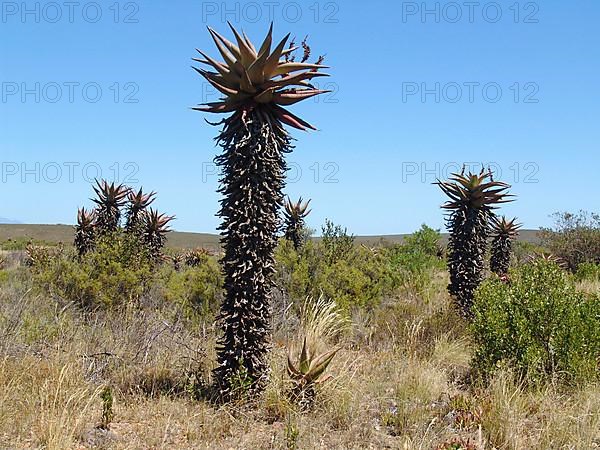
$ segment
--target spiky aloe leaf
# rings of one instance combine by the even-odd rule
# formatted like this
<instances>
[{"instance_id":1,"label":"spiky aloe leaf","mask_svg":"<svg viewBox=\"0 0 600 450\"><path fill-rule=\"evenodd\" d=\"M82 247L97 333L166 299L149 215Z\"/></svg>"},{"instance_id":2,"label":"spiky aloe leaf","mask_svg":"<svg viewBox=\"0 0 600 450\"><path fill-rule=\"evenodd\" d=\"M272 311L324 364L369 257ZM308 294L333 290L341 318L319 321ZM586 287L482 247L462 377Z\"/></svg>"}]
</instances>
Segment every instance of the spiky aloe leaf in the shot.
<instances>
[{"instance_id":1,"label":"spiky aloe leaf","mask_svg":"<svg viewBox=\"0 0 600 450\"><path fill-rule=\"evenodd\" d=\"M310 368L306 376L307 382L313 382L320 377L327 368L337 353L341 349L338 347L315 358L311 361Z\"/></svg>"},{"instance_id":2,"label":"spiky aloe leaf","mask_svg":"<svg viewBox=\"0 0 600 450\"><path fill-rule=\"evenodd\" d=\"M299 365L299 369L300 373L304 374L308 373L310 368L311 362L309 359L309 356L307 352L307 344L306 337L304 337L303 344L300 357Z\"/></svg>"}]
</instances>

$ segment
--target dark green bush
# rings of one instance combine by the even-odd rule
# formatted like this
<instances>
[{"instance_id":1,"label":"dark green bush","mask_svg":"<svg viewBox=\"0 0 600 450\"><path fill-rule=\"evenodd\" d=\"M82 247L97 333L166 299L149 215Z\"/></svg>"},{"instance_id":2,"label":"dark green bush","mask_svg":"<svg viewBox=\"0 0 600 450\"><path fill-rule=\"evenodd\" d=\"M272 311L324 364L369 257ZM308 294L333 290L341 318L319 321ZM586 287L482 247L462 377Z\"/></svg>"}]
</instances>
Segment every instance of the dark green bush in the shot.
<instances>
[{"instance_id":1,"label":"dark green bush","mask_svg":"<svg viewBox=\"0 0 600 450\"><path fill-rule=\"evenodd\" d=\"M350 256L354 249L355 236L347 234L347 229L335 224L327 218L325 224L322 228L321 249L322 256L326 259L328 263L332 264L341 259L344 259Z\"/></svg>"},{"instance_id":2,"label":"dark green bush","mask_svg":"<svg viewBox=\"0 0 600 450\"><path fill-rule=\"evenodd\" d=\"M474 357L474 367L485 375L491 373L499 365L506 364L517 369L521 376L534 380L557 376L569 381L587 380L597 378L600 353L600 297L590 296L577 291L571 277L553 263L541 260L521 267L510 273L510 282L506 283L495 277L483 283L476 293L472 330L476 346Z\"/></svg>"},{"instance_id":3,"label":"dark green bush","mask_svg":"<svg viewBox=\"0 0 600 450\"><path fill-rule=\"evenodd\" d=\"M123 233L115 233L98 240L95 251L90 252L80 258L76 257L73 251L59 253L51 257L40 259L32 268L34 279L38 287L66 301L72 302L86 309L107 308L119 307L137 302L146 290L152 277L152 265L145 249L134 236Z\"/></svg>"},{"instance_id":4,"label":"dark green bush","mask_svg":"<svg viewBox=\"0 0 600 450\"><path fill-rule=\"evenodd\" d=\"M547 248L537 244L523 240L517 240L513 242L513 261L511 262L511 266L524 263L528 261L535 255L541 255L549 253L549 251Z\"/></svg>"},{"instance_id":5,"label":"dark green bush","mask_svg":"<svg viewBox=\"0 0 600 450\"><path fill-rule=\"evenodd\" d=\"M431 228L425 224L422 224L420 229L404 239L403 246L404 250L408 253L428 256L432 258L439 259L439 255L441 248L440 240L442 239L439 231ZM443 263L439 267L445 267Z\"/></svg>"}]
</instances>

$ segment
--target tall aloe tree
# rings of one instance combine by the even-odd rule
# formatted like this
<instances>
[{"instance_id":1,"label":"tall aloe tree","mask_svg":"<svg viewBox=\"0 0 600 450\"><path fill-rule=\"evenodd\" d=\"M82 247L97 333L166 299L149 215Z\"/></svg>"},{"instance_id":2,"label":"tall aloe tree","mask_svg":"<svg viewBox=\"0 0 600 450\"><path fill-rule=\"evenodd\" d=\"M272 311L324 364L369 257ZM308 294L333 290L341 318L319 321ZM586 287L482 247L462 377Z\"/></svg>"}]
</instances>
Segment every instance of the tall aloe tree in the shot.
<instances>
[{"instance_id":1,"label":"tall aloe tree","mask_svg":"<svg viewBox=\"0 0 600 450\"><path fill-rule=\"evenodd\" d=\"M507 274L510 264L511 259L513 242L518 235L521 224L516 223L516 217L509 221L503 216L500 218L494 218L492 221L492 238L490 264L490 270L499 275L503 275Z\"/></svg>"},{"instance_id":2,"label":"tall aloe tree","mask_svg":"<svg viewBox=\"0 0 600 450\"><path fill-rule=\"evenodd\" d=\"M306 63L311 53L305 49L301 62L294 62L289 56L298 48L292 46L286 49L289 33L272 49L272 25L258 51L244 33L240 33L229 24L237 43L231 42L209 27L208 30L223 60L219 63L198 49L202 58L194 60L213 70L193 68L224 96L219 101L198 106L196 110L213 113L232 113L216 125L223 125L217 140L224 152L214 159L222 171L220 192L223 196L219 215L222 219L221 229L221 242L224 248L223 264L226 295L220 310L219 318L223 333L217 347L218 363L215 373L222 399L231 399L236 387L242 385L254 394L261 391L268 376L267 354L269 349L270 321L270 294L275 264L273 254L277 242L278 212L283 200L286 166L284 155L292 151L291 138L284 125L301 130L316 129L283 107L326 92L311 85L310 79L327 75L320 73L322 58L315 64Z\"/></svg>"},{"instance_id":3,"label":"tall aloe tree","mask_svg":"<svg viewBox=\"0 0 600 450\"><path fill-rule=\"evenodd\" d=\"M493 180L492 173L482 170L478 175L471 173L465 176L464 171L460 174L453 174L448 181L436 183L450 199L441 207L449 211L447 219L447 226L450 232L448 247L448 268L450 276L449 293L454 297L456 304L460 311L465 317L470 318L474 295L475 291L483 279L485 264L485 257L490 226L490 221L498 204L512 201L506 191L510 186L505 183Z\"/></svg>"},{"instance_id":4,"label":"tall aloe tree","mask_svg":"<svg viewBox=\"0 0 600 450\"><path fill-rule=\"evenodd\" d=\"M96 198L92 199L96 204L96 223L99 234L105 234L117 231L119 227L121 215L121 208L125 205L127 196L130 189L122 184L116 186L114 182L110 184L104 180L100 181L96 180L96 184L93 188L96 194Z\"/></svg>"},{"instance_id":5,"label":"tall aloe tree","mask_svg":"<svg viewBox=\"0 0 600 450\"><path fill-rule=\"evenodd\" d=\"M158 263L162 257L162 250L166 242L166 234L171 231L168 225L176 217L162 214L152 208L150 208L141 212L140 226L141 236L151 258L154 263Z\"/></svg>"},{"instance_id":6,"label":"tall aloe tree","mask_svg":"<svg viewBox=\"0 0 600 450\"><path fill-rule=\"evenodd\" d=\"M140 234L143 221L143 212L155 201L156 192L144 193L141 187L137 192L130 190L127 197L128 202L127 206L126 221L125 228L127 232Z\"/></svg>"},{"instance_id":7,"label":"tall aloe tree","mask_svg":"<svg viewBox=\"0 0 600 450\"><path fill-rule=\"evenodd\" d=\"M284 237L292 242L295 249L298 250L303 246L305 237L304 233L305 223L305 219L311 211L308 207L310 203L310 199L304 203L302 197L294 204L288 196L287 202L285 202L284 217L284 227L285 225Z\"/></svg>"},{"instance_id":8,"label":"tall aloe tree","mask_svg":"<svg viewBox=\"0 0 600 450\"><path fill-rule=\"evenodd\" d=\"M77 224L75 227L75 232L74 245L77 250L79 256L83 256L94 248L95 243L96 211L89 211L84 208L79 208L77 216Z\"/></svg>"}]
</instances>

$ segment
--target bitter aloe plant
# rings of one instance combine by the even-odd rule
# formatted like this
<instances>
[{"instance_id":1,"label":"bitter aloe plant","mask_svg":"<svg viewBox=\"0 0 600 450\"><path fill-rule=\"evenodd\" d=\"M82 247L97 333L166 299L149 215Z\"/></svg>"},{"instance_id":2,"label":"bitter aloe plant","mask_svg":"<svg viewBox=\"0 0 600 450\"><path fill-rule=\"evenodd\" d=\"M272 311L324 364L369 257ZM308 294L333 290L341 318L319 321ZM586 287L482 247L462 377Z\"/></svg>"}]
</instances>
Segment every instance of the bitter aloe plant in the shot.
<instances>
[{"instance_id":1,"label":"bitter aloe plant","mask_svg":"<svg viewBox=\"0 0 600 450\"><path fill-rule=\"evenodd\" d=\"M504 217L493 219L491 254L490 261L490 270L499 275L506 275L510 266L513 242L516 238L521 225L516 222L516 217L509 221Z\"/></svg>"},{"instance_id":2,"label":"bitter aloe plant","mask_svg":"<svg viewBox=\"0 0 600 450\"><path fill-rule=\"evenodd\" d=\"M74 244L79 256L82 256L93 249L95 244L95 227L96 215L95 211L89 211L84 208L79 208L77 216L77 224L75 227L75 235Z\"/></svg>"},{"instance_id":3,"label":"bitter aloe plant","mask_svg":"<svg viewBox=\"0 0 600 450\"><path fill-rule=\"evenodd\" d=\"M96 180L96 184L93 188L96 194L96 198L92 199L96 204L96 222L98 232L103 235L114 232L119 228L121 215L121 208L125 205L127 196L129 192L129 188L121 184L116 186L114 182L110 184L104 180L100 182Z\"/></svg>"},{"instance_id":4,"label":"bitter aloe plant","mask_svg":"<svg viewBox=\"0 0 600 450\"><path fill-rule=\"evenodd\" d=\"M348 324L344 316L338 311L335 301L326 298L322 296L315 300L308 297L301 311L301 321L298 339L302 341L301 349L295 363L294 346L290 346L288 350L288 360L287 369L292 385L290 392L291 400L298 404L302 409L309 409L313 404L315 399L317 386L330 379L331 375L325 373L340 348L339 346L331 348L331 341L338 337L346 328Z\"/></svg>"},{"instance_id":5,"label":"bitter aloe plant","mask_svg":"<svg viewBox=\"0 0 600 450\"><path fill-rule=\"evenodd\" d=\"M223 127L217 139L224 151L215 160L222 170L221 186L219 192L223 194L219 215L223 220L220 228L224 255L221 261L224 269L226 295L220 310L219 319L223 332L217 349L218 363L215 373L221 397L226 400L232 397L232 385L241 375L248 381L250 394L261 392L268 375L267 353L269 349L270 321L270 294L275 264L273 254L277 242L278 212L283 200L282 192L287 168L284 156L292 150L291 138L284 125L301 130L316 129L284 107L326 92L315 88L309 80L327 75L320 72L322 58L315 64L306 63L311 53L305 49L301 62L291 62L289 56L296 48L286 48L289 34L272 48L272 24L261 46L257 49L244 33L240 33L229 24L237 43L231 42L212 29L208 30L223 60L218 62L199 50L202 58L194 60L213 70L193 68L224 96L219 101L197 106L196 110L214 113L232 113L217 124Z\"/></svg>"},{"instance_id":6,"label":"bitter aloe plant","mask_svg":"<svg viewBox=\"0 0 600 450\"><path fill-rule=\"evenodd\" d=\"M448 289L449 293L453 296L460 312L467 318L471 318L471 311L475 291L482 281L485 268L485 257L489 232L489 223L498 204L510 201L510 195L505 192L510 186L505 183L493 180L492 172L486 172L482 169L479 175L471 173L452 174L451 178L447 181L436 183L450 199L441 207L449 211L447 219L447 226L450 232L447 262L450 278Z\"/></svg>"},{"instance_id":7,"label":"bitter aloe plant","mask_svg":"<svg viewBox=\"0 0 600 450\"><path fill-rule=\"evenodd\" d=\"M305 219L311 211L308 207L310 203L310 199L304 203L302 197L294 204L288 196L287 202L285 203L284 218L284 224L285 228L284 237L292 242L295 250L299 250L303 246L305 237Z\"/></svg>"},{"instance_id":8,"label":"bitter aloe plant","mask_svg":"<svg viewBox=\"0 0 600 450\"><path fill-rule=\"evenodd\" d=\"M166 242L166 234L171 231L168 226L169 222L175 219L175 217L162 214L151 208L142 212L141 233L142 240L146 247L150 257L153 262L156 263L160 262L162 258L162 250Z\"/></svg>"},{"instance_id":9,"label":"bitter aloe plant","mask_svg":"<svg viewBox=\"0 0 600 450\"><path fill-rule=\"evenodd\" d=\"M145 210L152 204L155 199L156 193L152 192L145 194L141 188L137 192L130 190L127 197L128 202L127 207L125 230L128 232L140 235Z\"/></svg>"}]
</instances>

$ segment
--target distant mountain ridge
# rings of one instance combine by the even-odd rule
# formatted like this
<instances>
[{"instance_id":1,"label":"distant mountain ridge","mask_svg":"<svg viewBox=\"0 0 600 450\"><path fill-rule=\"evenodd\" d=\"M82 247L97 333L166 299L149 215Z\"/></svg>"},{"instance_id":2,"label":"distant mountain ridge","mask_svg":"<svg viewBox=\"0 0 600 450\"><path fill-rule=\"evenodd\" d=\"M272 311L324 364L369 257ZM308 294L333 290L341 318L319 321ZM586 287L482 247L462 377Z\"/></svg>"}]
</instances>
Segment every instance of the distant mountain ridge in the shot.
<instances>
[{"instance_id":1,"label":"distant mountain ridge","mask_svg":"<svg viewBox=\"0 0 600 450\"><path fill-rule=\"evenodd\" d=\"M8 218L0 217L0 224L21 224L22 222L18 220Z\"/></svg>"},{"instance_id":2,"label":"distant mountain ridge","mask_svg":"<svg viewBox=\"0 0 600 450\"><path fill-rule=\"evenodd\" d=\"M74 235L74 226L61 224L53 225L9 224L0 224L0 242L10 239L24 238L53 243L62 242L69 245L73 241ZM168 247L179 248L193 248L202 247L216 249L219 245L219 235L207 233L179 232L175 231L168 234L168 239L167 243ZM356 241L368 245L375 245L382 240L389 242L401 242L407 234L394 234L392 235L356 236ZM539 240L538 230L521 230L519 237L520 240L537 243ZM444 243L447 239L447 234L442 234L442 239Z\"/></svg>"}]
</instances>

